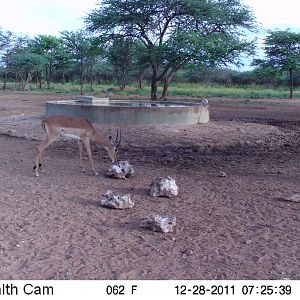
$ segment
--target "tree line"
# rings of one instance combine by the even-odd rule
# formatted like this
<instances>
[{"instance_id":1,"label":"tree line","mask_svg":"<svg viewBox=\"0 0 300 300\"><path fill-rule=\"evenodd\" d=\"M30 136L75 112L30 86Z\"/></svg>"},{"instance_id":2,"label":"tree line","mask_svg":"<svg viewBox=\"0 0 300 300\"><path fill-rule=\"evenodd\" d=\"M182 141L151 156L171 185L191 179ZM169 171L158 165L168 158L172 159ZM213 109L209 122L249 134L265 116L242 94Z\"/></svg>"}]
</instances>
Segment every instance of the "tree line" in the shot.
<instances>
[{"instance_id":1,"label":"tree line","mask_svg":"<svg viewBox=\"0 0 300 300\"><path fill-rule=\"evenodd\" d=\"M256 19L250 8L238 0L170 0L166 1L154 0L105 0L85 17L85 28L77 31L62 31L59 36L42 35L32 38L17 36L11 32L0 29L0 73L2 80L2 89L6 88L7 82L13 78L18 84L22 91L32 84L36 84L41 88L44 83L49 90L53 82L79 81L82 94L84 84L89 84L92 91L93 84L116 79L120 88L124 89L129 81L136 80L141 88L145 78L149 81L151 88L151 100L166 99L169 85L172 80L202 82L209 79L216 82L224 80L229 84L260 83L274 85L285 82L285 74L288 74L291 98L299 76L300 58L300 34L289 30L281 31L270 31L265 39L264 45L265 59L253 59L254 72L239 72L227 70L231 66L241 64L240 54L255 57L256 39L249 39L249 34L257 29ZM163 85L162 95L158 96L158 83Z\"/></svg>"}]
</instances>

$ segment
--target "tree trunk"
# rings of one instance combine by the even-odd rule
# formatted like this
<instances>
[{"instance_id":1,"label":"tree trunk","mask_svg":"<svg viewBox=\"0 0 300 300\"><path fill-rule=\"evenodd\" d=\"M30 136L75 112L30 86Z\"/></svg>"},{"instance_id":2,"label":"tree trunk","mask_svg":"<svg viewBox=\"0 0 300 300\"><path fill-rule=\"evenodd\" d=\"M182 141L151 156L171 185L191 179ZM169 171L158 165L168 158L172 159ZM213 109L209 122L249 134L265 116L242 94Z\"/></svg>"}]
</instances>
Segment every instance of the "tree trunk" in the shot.
<instances>
[{"instance_id":1,"label":"tree trunk","mask_svg":"<svg viewBox=\"0 0 300 300\"><path fill-rule=\"evenodd\" d=\"M93 78L94 80L93 75L93 66L91 66L90 69L89 74L90 72L90 91L93 92Z\"/></svg>"},{"instance_id":2,"label":"tree trunk","mask_svg":"<svg viewBox=\"0 0 300 300\"><path fill-rule=\"evenodd\" d=\"M83 75L83 59L81 59L80 62L80 95L83 95L83 86L84 82Z\"/></svg>"},{"instance_id":3,"label":"tree trunk","mask_svg":"<svg viewBox=\"0 0 300 300\"><path fill-rule=\"evenodd\" d=\"M26 86L24 77L23 77L21 73L18 74L19 76L18 75L19 79L19 88L21 91L25 91L25 86Z\"/></svg>"},{"instance_id":4,"label":"tree trunk","mask_svg":"<svg viewBox=\"0 0 300 300\"><path fill-rule=\"evenodd\" d=\"M50 89L51 80L52 74L51 65L49 68L49 72L48 85L48 89Z\"/></svg>"},{"instance_id":5,"label":"tree trunk","mask_svg":"<svg viewBox=\"0 0 300 300\"><path fill-rule=\"evenodd\" d=\"M140 72L138 76L138 88L141 89L143 88L143 80L144 72L146 71L143 70L141 71Z\"/></svg>"},{"instance_id":6,"label":"tree trunk","mask_svg":"<svg viewBox=\"0 0 300 300\"><path fill-rule=\"evenodd\" d=\"M65 85L65 72L63 69L62 73L63 71L62 76L62 84Z\"/></svg>"},{"instance_id":7,"label":"tree trunk","mask_svg":"<svg viewBox=\"0 0 300 300\"><path fill-rule=\"evenodd\" d=\"M121 89L121 79L120 72L118 68L116 68L115 71L115 75L117 80L117 84L120 89Z\"/></svg>"},{"instance_id":8,"label":"tree trunk","mask_svg":"<svg viewBox=\"0 0 300 300\"><path fill-rule=\"evenodd\" d=\"M29 85L29 89L31 89L32 77L32 76L31 72L28 72L27 77L24 88L25 91L25 87L28 85Z\"/></svg>"},{"instance_id":9,"label":"tree trunk","mask_svg":"<svg viewBox=\"0 0 300 300\"><path fill-rule=\"evenodd\" d=\"M42 80L40 72L38 72L37 75L37 85L41 91L42 88Z\"/></svg>"},{"instance_id":10,"label":"tree trunk","mask_svg":"<svg viewBox=\"0 0 300 300\"><path fill-rule=\"evenodd\" d=\"M93 88L93 79L91 76L90 81L90 91L93 92L94 91Z\"/></svg>"},{"instance_id":11,"label":"tree trunk","mask_svg":"<svg viewBox=\"0 0 300 300\"><path fill-rule=\"evenodd\" d=\"M293 84L294 86L293 81L293 70L291 69L289 69L289 80L290 94L290 98L293 98Z\"/></svg>"},{"instance_id":12,"label":"tree trunk","mask_svg":"<svg viewBox=\"0 0 300 300\"><path fill-rule=\"evenodd\" d=\"M175 71L173 70L171 70L171 72L167 74L166 75L164 79L163 91L162 94L161 99L162 101L166 101L168 88L169 88L169 84L172 79L174 74L175 74Z\"/></svg>"},{"instance_id":13,"label":"tree trunk","mask_svg":"<svg viewBox=\"0 0 300 300\"><path fill-rule=\"evenodd\" d=\"M127 75L125 70L122 70L122 81L121 85L122 83L121 90L123 91L126 87L126 77Z\"/></svg>"},{"instance_id":14,"label":"tree trunk","mask_svg":"<svg viewBox=\"0 0 300 300\"><path fill-rule=\"evenodd\" d=\"M47 84L47 88L49 91L50 87L50 68L47 64L46 67L46 74L45 75Z\"/></svg>"},{"instance_id":15,"label":"tree trunk","mask_svg":"<svg viewBox=\"0 0 300 300\"><path fill-rule=\"evenodd\" d=\"M6 72L5 71L4 82L2 88L2 90L5 90L6 88L7 81L8 77L8 73Z\"/></svg>"},{"instance_id":16,"label":"tree trunk","mask_svg":"<svg viewBox=\"0 0 300 300\"><path fill-rule=\"evenodd\" d=\"M157 93L158 83L157 76L158 68L156 66L152 66L152 72L151 89L151 100L156 101L157 99Z\"/></svg>"}]
</instances>

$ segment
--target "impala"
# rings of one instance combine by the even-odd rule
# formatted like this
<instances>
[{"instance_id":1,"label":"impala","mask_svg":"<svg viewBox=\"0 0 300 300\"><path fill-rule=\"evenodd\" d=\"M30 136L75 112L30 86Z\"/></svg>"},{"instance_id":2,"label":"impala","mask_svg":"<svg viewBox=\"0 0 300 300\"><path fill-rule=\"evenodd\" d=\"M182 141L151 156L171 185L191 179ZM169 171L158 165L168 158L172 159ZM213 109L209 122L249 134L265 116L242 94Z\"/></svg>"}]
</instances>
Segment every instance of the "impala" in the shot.
<instances>
[{"instance_id":1,"label":"impala","mask_svg":"<svg viewBox=\"0 0 300 300\"><path fill-rule=\"evenodd\" d=\"M85 172L82 161L83 145L84 144L91 163L92 169L95 176L99 175L95 168L92 156L90 141L93 141L104 148L107 152L113 163L116 160L117 154L121 141L121 132L118 128L115 143L110 135L107 139L102 133L96 131L92 124L86 119L80 117L60 115L51 116L42 121L42 127L46 133L46 140L37 147L37 153L34 167L35 175L39 176L38 170L42 168L42 158L44 150L51 144L61 136L77 140L79 144L80 162L81 171Z\"/></svg>"}]
</instances>

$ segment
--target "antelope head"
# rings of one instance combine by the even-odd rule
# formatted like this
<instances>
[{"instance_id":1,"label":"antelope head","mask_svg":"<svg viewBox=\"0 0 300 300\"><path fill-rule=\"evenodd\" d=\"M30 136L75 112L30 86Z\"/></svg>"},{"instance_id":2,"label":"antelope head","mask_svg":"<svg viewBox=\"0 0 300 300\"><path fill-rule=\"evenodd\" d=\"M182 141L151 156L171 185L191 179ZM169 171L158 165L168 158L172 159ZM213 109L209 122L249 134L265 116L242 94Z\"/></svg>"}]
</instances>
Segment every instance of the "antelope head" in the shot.
<instances>
[{"instance_id":1,"label":"antelope head","mask_svg":"<svg viewBox=\"0 0 300 300\"><path fill-rule=\"evenodd\" d=\"M106 147L106 150L110 158L113 163L117 160L117 156L118 152L121 142L121 129L118 128L117 131L115 140L114 142L112 136L109 136L109 140L111 144L109 147Z\"/></svg>"}]
</instances>

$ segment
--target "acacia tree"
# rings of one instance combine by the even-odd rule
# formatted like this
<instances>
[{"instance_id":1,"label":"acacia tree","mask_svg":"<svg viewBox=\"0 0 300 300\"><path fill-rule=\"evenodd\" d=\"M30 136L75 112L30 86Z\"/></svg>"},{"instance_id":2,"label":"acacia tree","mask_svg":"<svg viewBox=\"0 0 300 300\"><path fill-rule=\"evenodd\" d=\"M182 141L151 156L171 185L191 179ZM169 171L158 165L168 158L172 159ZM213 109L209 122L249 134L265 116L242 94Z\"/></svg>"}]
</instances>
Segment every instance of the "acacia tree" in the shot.
<instances>
[{"instance_id":1,"label":"acacia tree","mask_svg":"<svg viewBox=\"0 0 300 300\"><path fill-rule=\"evenodd\" d=\"M242 4L240 0L118 0L103 0L99 8L92 10L86 19L87 29L98 34L101 39L106 42L121 38L128 38L141 42L143 47L141 52L151 67L152 72L151 89L151 99L156 101L158 82L163 80L165 84L163 99L170 81L175 73L189 63L203 61L214 64L227 61L235 62L239 53L252 50L252 44L245 41L241 35L244 30L252 30L255 24L254 17L248 7Z\"/></svg>"},{"instance_id":2,"label":"acacia tree","mask_svg":"<svg viewBox=\"0 0 300 300\"><path fill-rule=\"evenodd\" d=\"M288 30L284 31L274 31L269 33L265 40L265 45L264 49L266 54L266 58L258 60L259 59L254 60L253 65L257 66L274 74L281 72L288 72L289 78L290 98L293 98L293 76L295 71L300 69L300 33L295 33Z\"/></svg>"},{"instance_id":3,"label":"acacia tree","mask_svg":"<svg viewBox=\"0 0 300 300\"><path fill-rule=\"evenodd\" d=\"M13 33L9 31L5 31L1 29L1 26L0 29L0 73L1 77L3 77L3 84L2 89L5 89L7 80L8 70L6 66L5 57L3 54L11 45L13 43L14 37Z\"/></svg>"},{"instance_id":4,"label":"acacia tree","mask_svg":"<svg viewBox=\"0 0 300 300\"><path fill-rule=\"evenodd\" d=\"M56 70L65 56L65 52L63 47L62 40L54 36L50 35L40 35L31 42L29 46L31 52L41 55L48 61L45 65L45 79L47 84L47 88L49 90L52 77L52 73ZM38 74L38 80L41 89L41 76L42 75Z\"/></svg>"},{"instance_id":5,"label":"acacia tree","mask_svg":"<svg viewBox=\"0 0 300 300\"><path fill-rule=\"evenodd\" d=\"M126 86L126 81L131 64L132 65L134 50L134 45L131 41L123 39L119 39L114 41L109 49L107 54L109 61L112 66L118 82L120 89L123 90Z\"/></svg>"},{"instance_id":6,"label":"acacia tree","mask_svg":"<svg viewBox=\"0 0 300 300\"><path fill-rule=\"evenodd\" d=\"M143 48L144 48L140 41L134 44L133 67L132 65L133 71L136 75L138 84L138 88L141 89L143 88L143 78L145 74L150 67L150 65L149 61L145 55L143 53Z\"/></svg>"},{"instance_id":7,"label":"acacia tree","mask_svg":"<svg viewBox=\"0 0 300 300\"><path fill-rule=\"evenodd\" d=\"M46 65L47 61L43 56L35 53L25 52L19 52L21 53L16 53L12 54L9 64L9 68L16 74L16 77L19 81L20 85L20 89L23 91L25 90L27 85L31 83L33 76L35 73L39 73L44 67Z\"/></svg>"},{"instance_id":8,"label":"acacia tree","mask_svg":"<svg viewBox=\"0 0 300 300\"><path fill-rule=\"evenodd\" d=\"M80 30L75 32L71 31L72 32L66 31L62 32L62 39L66 47L70 54L72 59L75 59L79 66L80 89L80 93L83 94L84 77L86 69L91 65L90 62L102 51L98 47L97 43L83 30Z\"/></svg>"},{"instance_id":9,"label":"acacia tree","mask_svg":"<svg viewBox=\"0 0 300 300\"><path fill-rule=\"evenodd\" d=\"M4 50L5 50L5 48L9 47L9 46L12 42L14 38L13 33L10 31L5 31L0 28L0 52Z\"/></svg>"},{"instance_id":10,"label":"acacia tree","mask_svg":"<svg viewBox=\"0 0 300 300\"><path fill-rule=\"evenodd\" d=\"M2 56L1 59L3 67L3 80L4 82L2 88L3 90L6 89L6 85L9 73L13 73L18 77L17 73L17 69L15 67L13 60L15 54L21 54L27 52L28 42L29 44L29 38L27 37L10 35L11 39L9 45L6 41L5 51L2 52ZM4 50L3 47L2 50Z\"/></svg>"}]
</instances>

